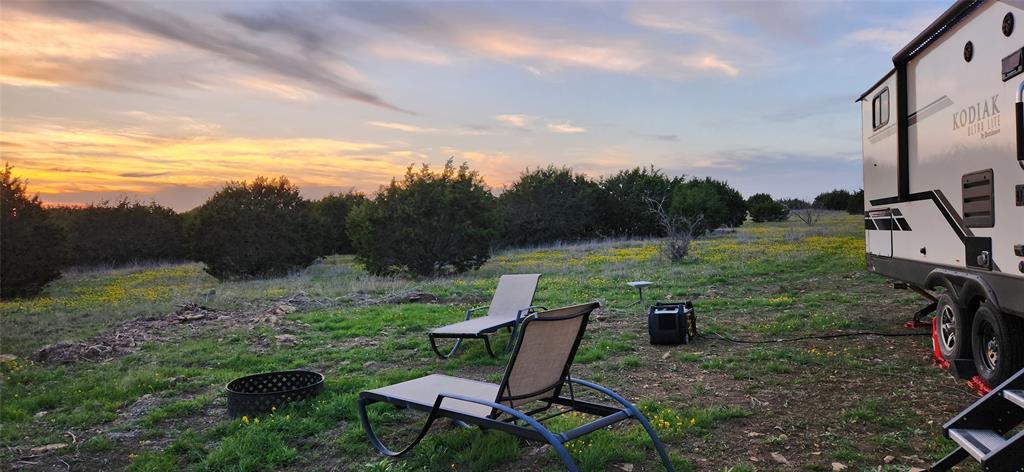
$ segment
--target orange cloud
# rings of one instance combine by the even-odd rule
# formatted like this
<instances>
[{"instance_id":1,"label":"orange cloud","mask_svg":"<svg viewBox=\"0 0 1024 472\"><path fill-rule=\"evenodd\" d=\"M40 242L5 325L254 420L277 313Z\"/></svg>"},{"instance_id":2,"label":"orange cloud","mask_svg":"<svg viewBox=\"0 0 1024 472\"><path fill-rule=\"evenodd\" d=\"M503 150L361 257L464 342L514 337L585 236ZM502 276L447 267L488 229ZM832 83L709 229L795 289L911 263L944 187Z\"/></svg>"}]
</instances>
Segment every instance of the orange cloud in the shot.
<instances>
[{"instance_id":1,"label":"orange cloud","mask_svg":"<svg viewBox=\"0 0 1024 472\"><path fill-rule=\"evenodd\" d=\"M95 28L80 22L36 15L12 10L4 12L3 27L0 31L0 83L18 86L35 86L52 87L67 84L79 84L97 80L95 72L80 70L74 64L99 63L120 59L141 58L174 51L167 42L121 27L113 26L102 28Z\"/></svg>"},{"instance_id":2,"label":"orange cloud","mask_svg":"<svg viewBox=\"0 0 1024 472\"><path fill-rule=\"evenodd\" d=\"M482 53L506 59L538 59L568 65L594 68L618 72L634 72L649 62L637 48L637 44L627 41L585 41L575 40L571 41L544 39L525 34L506 31L480 31L466 38L465 46Z\"/></svg>"},{"instance_id":3,"label":"orange cloud","mask_svg":"<svg viewBox=\"0 0 1024 472\"><path fill-rule=\"evenodd\" d=\"M369 193L404 173L408 165L420 162L439 164L450 156L466 161L492 185L506 184L517 176L525 163L502 153L488 153L442 148L437 150L412 148L400 143L378 143L319 138L260 138L223 135L219 126L186 117L152 115L144 111L121 112L136 124L132 126L101 128L75 123L27 120L3 120L4 135L0 159L13 165L17 174L29 181L30 189L44 200L81 202L125 195L141 198L165 193L173 189L190 188L203 195L231 180L251 179L257 175L271 176L286 175L304 189L355 189Z\"/></svg>"},{"instance_id":4,"label":"orange cloud","mask_svg":"<svg viewBox=\"0 0 1024 472\"><path fill-rule=\"evenodd\" d=\"M406 157L389 155L388 145L317 138L286 139L209 136L177 137L162 136L136 129L104 129L58 125L25 125L4 123L5 141L0 158L15 166L19 175L29 179L32 190L44 196L86 192L154 193L167 186L217 186L228 180L246 179L259 175L288 175L301 185L351 187L369 190L403 172L408 163Z\"/></svg>"},{"instance_id":5,"label":"orange cloud","mask_svg":"<svg viewBox=\"0 0 1024 472\"><path fill-rule=\"evenodd\" d=\"M254 77L240 77L234 80L237 85L247 90L289 100L304 101L309 100L315 97L316 93L304 88L289 84L283 83L277 80L252 76Z\"/></svg>"},{"instance_id":6,"label":"orange cloud","mask_svg":"<svg viewBox=\"0 0 1024 472\"><path fill-rule=\"evenodd\" d=\"M366 124L377 127L412 133L434 133L439 131L437 128L426 128L399 122L389 122L371 121Z\"/></svg>"},{"instance_id":7,"label":"orange cloud","mask_svg":"<svg viewBox=\"0 0 1024 472\"><path fill-rule=\"evenodd\" d=\"M365 46L367 51L375 55L388 59L405 61L424 64L437 65L447 65L452 61L446 54L435 48L405 40L394 40L390 42L386 41L378 41L370 43Z\"/></svg>"},{"instance_id":8,"label":"orange cloud","mask_svg":"<svg viewBox=\"0 0 1024 472\"><path fill-rule=\"evenodd\" d=\"M507 154L502 152L484 152L468 150L462 150L450 147L444 147L441 149L446 155L454 157L457 161L467 162L472 169L477 171L494 190L499 190L515 181L519 176L524 166L523 161Z\"/></svg>"},{"instance_id":9,"label":"orange cloud","mask_svg":"<svg viewBox=\"0 0 1024 472\"><path fill-rule=\"evenodd\" d=\"M582 133L586 131L586 129L578 126L576 126L567 121L562 122L550 123L547 126L548 130L557 133L567 134Z\"/></svg>"},{"instance_id":10,"label":"orange cloud","mask_svg":"<svg viewBox=\"0 0 1024 472\"><path fill-rule=\"evenodd\" d=\"M376 127L417 134L438 134L464 136L472 136L488 134L486 130L482 129L462 128L453 128L447 129L418 126L406 123L398 122L369 121L365 124Z\"/></svg>"},{"instance_id":11,"label":"orange cloud","mask_svg":"<svg viewBox=\"0 0 1024 472\"><path fill-rule=\"evenodd\" d=\"M547 72L561 68L586 68L622 74L647 76L675 80L683 80L705 75L724 75L735 78L740 70L716 54L680 54L636 39L586 33L569 30L536 30L508 25L484 29L471 25L462 27L455 35L454 44L479 56L491 59L520 63L534 76L544 76Z\"/></svg>"},{"instance_id":12,"label":"orange cloud","mask_svg":"<svg viewBox=\"0 0 1024 472\"><path fill-rule=\"evenodd\" d=\"M515 127L524 127L531 118L528 116L521 114L500 114L494 118L499 121Z\"/></svg>"},{"instance_id":13,"label":"orange cloud","mask_svg":"<svg viewBox=\"0 0 1024 472\"><path fill-rule=\"evenodd\" d=\"M396 111L407 112L364 89L359 72L339 57L313 57L297 53L286 44L267 42L251 36L240 36L230 29L207 21L198 21L137 2L29 2L13 2L4 13L0 54L3 64L0 83L19 86L85 86L115 91L152 92L160 88L215 89L228 87L261 92L289 99L305 99L312 89L326 95L349 99ZM239 67L249 74L255 69L262 77L237 79ZM283 83L281 79L302 84L299 88ZM266 79L268 75L279 80Z\"/></svg>"},{"instance_id":14,"label":"orange cloud","mask_svg":"<svg viewBox=\"0 0 1024 472\"><path fill-rule=\"evenodd\" d=\"M690 64L695 68L709 70L717 70L731 77L735 77L739 75L739 69L724 61L715 55L711 54L708 55L700 56L699 59L683 61Z\"/></svg>"}]
</instances>

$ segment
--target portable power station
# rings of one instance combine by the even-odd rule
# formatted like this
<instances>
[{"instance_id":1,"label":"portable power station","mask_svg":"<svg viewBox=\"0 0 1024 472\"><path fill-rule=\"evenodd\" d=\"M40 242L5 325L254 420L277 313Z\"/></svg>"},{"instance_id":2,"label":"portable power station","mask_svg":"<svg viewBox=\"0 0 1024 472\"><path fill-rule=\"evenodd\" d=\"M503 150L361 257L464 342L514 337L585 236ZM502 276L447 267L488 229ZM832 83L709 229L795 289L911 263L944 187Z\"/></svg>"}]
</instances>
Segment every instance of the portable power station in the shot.
<instances>
[{"instance_id":1,"label":"portable power station","mask_svg":"<svg viewBox=\"0 0 1024 472\"><path fill-rule=\"evenodd\" d=\"M650 340L651 344L667 344L672 345L687 344L689 340L697 335L696 321L692 302L686 301L684 302L660 302L650 307L648 315L648 323Z\"/></svg>"}]
</instances>

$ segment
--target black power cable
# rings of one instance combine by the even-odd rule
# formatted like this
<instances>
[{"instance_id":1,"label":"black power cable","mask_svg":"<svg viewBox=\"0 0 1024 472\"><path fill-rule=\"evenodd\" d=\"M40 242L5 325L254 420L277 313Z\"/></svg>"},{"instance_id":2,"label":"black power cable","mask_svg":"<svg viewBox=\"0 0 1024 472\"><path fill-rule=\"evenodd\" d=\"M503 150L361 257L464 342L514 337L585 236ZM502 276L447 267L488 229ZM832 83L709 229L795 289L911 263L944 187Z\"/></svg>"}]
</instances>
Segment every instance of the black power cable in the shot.
<instances>
[{"instance_id":1,"label":"black power cable","mask_svg":"<svg viewBox=\"0 0 1024 472\"><path fill-rule=\"evenodd\" d=\"M730 342L744 344L767 344L798 341L812 339L831 339L848 337L863 336L900 337L923 336L931 336L931 333L925 333L921 332L913 333L888 333L868 331L860 331L858 332L842 333L826 335L812 335L789 338L769 340L747 340L735 339L715 332L703 333L698 333L697 336L702 337L706 337L713 336L719 339Z\"/></svg>"}]
</instances>

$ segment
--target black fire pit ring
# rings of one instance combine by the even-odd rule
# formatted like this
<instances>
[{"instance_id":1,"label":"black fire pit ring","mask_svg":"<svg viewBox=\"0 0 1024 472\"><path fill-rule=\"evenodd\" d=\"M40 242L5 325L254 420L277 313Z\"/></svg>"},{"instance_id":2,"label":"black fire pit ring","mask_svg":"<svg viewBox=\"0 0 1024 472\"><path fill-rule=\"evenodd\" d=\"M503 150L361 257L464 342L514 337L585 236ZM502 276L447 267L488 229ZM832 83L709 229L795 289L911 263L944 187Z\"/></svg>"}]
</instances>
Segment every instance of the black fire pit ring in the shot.
<instances>
[{"instance_id":1,"label":"black fire pit ring","mask_svg":"<svg viewBox=\"0 0 1024 472\"><path fill-rule=\"evenodd\" d=\"M323 390L324 382L324 376L320 373L303 370L291 370L250 375L236 379L228 383L226 387L228 392L228 412L231 417L248 416L255 416L272 412L273 408L280 408L289 403L309 399L316 396Z\"/></svg>"}]
</instances>

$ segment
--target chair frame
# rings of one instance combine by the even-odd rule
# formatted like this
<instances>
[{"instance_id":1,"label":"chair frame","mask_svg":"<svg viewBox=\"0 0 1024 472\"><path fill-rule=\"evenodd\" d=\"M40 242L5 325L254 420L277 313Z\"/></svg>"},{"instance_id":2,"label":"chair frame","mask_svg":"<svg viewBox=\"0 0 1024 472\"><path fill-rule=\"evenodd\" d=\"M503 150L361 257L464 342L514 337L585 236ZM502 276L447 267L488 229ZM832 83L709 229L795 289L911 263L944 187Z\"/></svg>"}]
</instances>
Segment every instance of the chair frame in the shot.
<instances>
[{"instance_id":1,"label":"chair frame","mask_svg":"<svg viewBox=\"0 0 1024 472\"><path fill-rule=\"evenodd\" d=\"M432 350L442 359L449 359L461 345L463 339L483 339L487 353L492 357L497 357L491 346L490 337L503 327L510 333L510 338L502 350L501 355L509 352L514 344L518 332L518 328L524 318L538 309L547 310L545 306L532 305L518 311L515 319L496 326L491 329L473 334L459 333L429 333L428 336ZM448 353L443 353L436 343L436 339L458 339ZM467 309L464 321L470 321L474 312L486 309L491 305L486 305Z\"/></svg>"},{"instance_id":2,"label":"chair frame","mask_svg":"<svg viewBox=\"0 0 1024 472\"><path fill-rule=\"evenodd\" d=\"M413 449L425 436L437 418L448 418L462 426L475 425L483 429L496 429L527 440L547 442L570 472L577 472L579 468L563 444L594 431L631 418L637 420L648 434L666 470L674 472L673 465L662 443L651 424L636 406L609 388L590 382L571 377L569 372L584 332L590 313L600 305L594 302L581 312L563 316L544 318L535 313L523 318L521 325L524 331L527 324L535 322L558 321L580 316L584 318L558 382L533 392L515 395L503 395L508 389L508 382L522 343L521 337L517 340L498 391L498 399L493 401L452 393L439 392L432 406L394 399L369 391L361 392L357 400L361 424L372 446L384 456L399 457ZM428 413L427 420L412 443L398 451L393 451L383 444L373 431L366 411L367 405L383 401L399 408L407 408ZM555 434L544 426L541 422L574 411L596 416L595 420L565 432ZM487 406L493 410L486 418L444 409L441 404L447 398ZM618 407L575 399L574 385L589 389L608 397L618 403ZM526 412L510 406L511 401L530 398L553 389L552 396L536 400L547 404ZM556 404L568 408L539 418L533 417L546 411ZM569 397L562 396L563 386L568 388Z\"/></svg>"}]
</instances>

